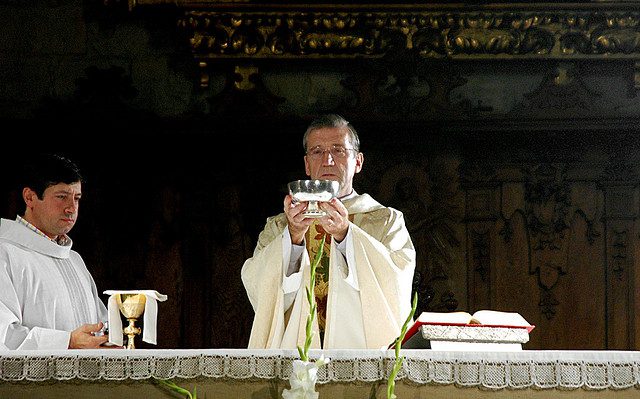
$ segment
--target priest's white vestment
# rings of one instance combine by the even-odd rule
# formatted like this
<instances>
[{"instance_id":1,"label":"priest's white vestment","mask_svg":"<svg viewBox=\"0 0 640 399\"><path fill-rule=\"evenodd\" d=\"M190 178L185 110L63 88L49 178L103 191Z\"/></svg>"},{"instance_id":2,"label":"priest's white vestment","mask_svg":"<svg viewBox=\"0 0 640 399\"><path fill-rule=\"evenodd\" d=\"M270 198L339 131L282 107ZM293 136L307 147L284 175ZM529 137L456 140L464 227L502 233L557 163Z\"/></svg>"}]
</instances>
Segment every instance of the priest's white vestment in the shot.
<instances>
[{"instance_id":1,"label":"priest's white vestment","mask_svg":"<svg viewBox=\"0 0 640 399\"><path fill-rule=\"evenodd\" d=\"M415 266L415 251L401 212L389 207L384 207L366 193L343 201L352 221L346 239L346 258L336 247L336 243L332 239L330 252L329 281L326 322L323 349L358 348L378 349L389 345L399 335L401 327L411 310L412 283ZM309 283L310 260L306 250L303 254L300 270L290 276L286 275L291 252L286 216L282 213L267 219L265 227L259 236L253 257L246 260L242 269L242 279L255 314L248 348L293 348L304 344L306 321L309 309L305 288ZM313 327L315 333L311 348L321 348L316 316Z\"/></svg>"}]
</instances>

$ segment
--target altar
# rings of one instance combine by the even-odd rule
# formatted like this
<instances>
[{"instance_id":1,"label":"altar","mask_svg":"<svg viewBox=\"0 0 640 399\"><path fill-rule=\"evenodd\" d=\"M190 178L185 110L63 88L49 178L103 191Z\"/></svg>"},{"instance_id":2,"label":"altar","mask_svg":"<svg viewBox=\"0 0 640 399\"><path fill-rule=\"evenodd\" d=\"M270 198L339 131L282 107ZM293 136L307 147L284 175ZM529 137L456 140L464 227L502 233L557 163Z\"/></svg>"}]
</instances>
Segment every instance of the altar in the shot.
<instances>
[{"instance_id":1,"label":"altar","mask_svg":"<svg viewBox=\"0 0 640 399\"><path fill-rule=\"evenodd\" d=\"M195 386L199 398L280 398L283 389L289 388L288 377L298 353L293 350L203 349L199 350L136 350L0 351L0 398L98 398L125 397L148 398L177 398L182 397L158 383L158 379L171 379L180 386L192 392ZM636 398L640 396L640 351L531 351L495 352L456 352L425 350L403 350L403 368L395 381L397 398L569 398ZM394 361L394 351L358 350L311 350L311 360L323 355L331 361L320 369L317 390L322 398L386 398L387 379Z\"/></svg>"}]
</instances>

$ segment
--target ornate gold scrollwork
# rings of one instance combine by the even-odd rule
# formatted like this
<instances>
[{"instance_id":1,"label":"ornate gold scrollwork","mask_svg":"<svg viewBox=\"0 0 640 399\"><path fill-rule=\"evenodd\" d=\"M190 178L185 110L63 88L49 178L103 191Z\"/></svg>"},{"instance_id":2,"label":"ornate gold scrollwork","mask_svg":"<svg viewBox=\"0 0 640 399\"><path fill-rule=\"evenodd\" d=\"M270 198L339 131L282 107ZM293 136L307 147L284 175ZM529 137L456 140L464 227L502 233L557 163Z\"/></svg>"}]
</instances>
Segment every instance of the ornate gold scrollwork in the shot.
<instances>
[{"instance_id":1,"label":"ornate gold scrollwork","mask_svg":"<svg viewBox=\"0 0 640 399\"><path fill-rule=\"evenodd\" d=\"M513 9L482 11L411 11L391 12L382 9L359 12L328 11L312 12L293 9L284 11L243 11L239 12L187 10L178 26L188 31L192 50L196 56L209 58L224 57L272 58L317 56L328 57L381 57L392 47L416 49L423 58L485 58L489 57L550 58L558 59L576 57L598 58L605 55L609 58L640 57L640 11L611 12L596 9L577 12L569 9L560 9L552 11L517 11L517 5L512 5Z\"/></svg>"},{"instance_id":2,"label":"ornate gold scrollwork","mask_svg":"<svg viewBox=\"0 0 640 399\"><path fill-rule=\"evenodd\" d=\"M235 87L239 90L244 91L255 90L256 86L251 77L253 75L258 75L258 68L253 66L236 66L234 69L234 73L236 78L234 82Z\"/></svg>"},{"instance_id":3,"label":"ornate gold scrollwork","mask_svg":"<svg viewBox=\"0 0 640 399\"><path fill-rule=\"evenodd\" d=\"M477 4L461 7L449 3L409 4L402 3L342 4L273 3L248 1L191 0L178 5L185 11L177 26L186 34L194 59L199 62L214 59L252 60L303 59L380 59L399 51L407 51L425 60L512 60L593 61L632 60L640 62L640 1L625 1L574 3L523 3ZM167 0L134 0L139 4L159 4ZM633 83L636 88L640 87L640 74L635 73Z\"/></svg>"}]
</instances>

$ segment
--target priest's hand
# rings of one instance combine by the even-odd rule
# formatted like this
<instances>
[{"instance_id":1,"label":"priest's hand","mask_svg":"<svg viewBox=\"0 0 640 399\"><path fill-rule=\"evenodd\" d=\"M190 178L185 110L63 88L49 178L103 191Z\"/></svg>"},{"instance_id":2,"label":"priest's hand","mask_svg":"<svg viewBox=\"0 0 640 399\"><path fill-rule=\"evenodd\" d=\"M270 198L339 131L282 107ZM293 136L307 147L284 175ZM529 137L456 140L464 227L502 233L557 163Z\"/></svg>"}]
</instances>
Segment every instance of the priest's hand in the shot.
<instances>
[{"instance_id":1,"label":"priest's hand","mask_svg":"<svg viewBox=\"0 0 640 399\"><path fill-rule=\"evenodd\" d=\"M293 201L291 194L284 197L284 212L287 218L289 231L292 243L296 245L300 245L303 243L305 234L310 226L313 222L313 218L306 218L304 212L307 208L308 202L303 202Z\"/></svg>"},{"instance_id":2,"label":"priest's hand","mask_svg":"<svg viewBox=\"0 0 640 399\"><path fill-rule=\"evenodd\" d=\"M71 332L68 349L86 349L101 348L101 345L108 341L108 335L93 335L102 330L103 324L104 323L100 322L95 324L84 324Z\"/></svg>"},{"instance_id":3,"label":"priest's hand","mask_svg":"<svg viewBox=\"0 0 640 399\"><path fill-rule=\"evenodd\" d=\"M346 236L349 228L349 215L347 210L343 203L338 198L334 198L327 202L320 202L319 207L327 214L320 218L319 222L327 233L331 235L336 242L342 242Z\"/></svg>"}]
</instances>

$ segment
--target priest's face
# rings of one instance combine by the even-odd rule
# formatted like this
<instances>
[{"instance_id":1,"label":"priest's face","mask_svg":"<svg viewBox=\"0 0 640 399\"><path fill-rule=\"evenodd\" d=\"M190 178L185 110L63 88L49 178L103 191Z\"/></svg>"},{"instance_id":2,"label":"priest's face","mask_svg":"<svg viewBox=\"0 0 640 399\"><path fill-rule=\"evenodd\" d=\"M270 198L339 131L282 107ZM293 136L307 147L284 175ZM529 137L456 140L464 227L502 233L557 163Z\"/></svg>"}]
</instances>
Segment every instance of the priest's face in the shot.
<instances>
[{"instance_id":1,"label":"priest's face","mask_svg":"<svg viewBox=\"0 0 640 399\"><path fill-rule=\"evenodd\" d=\"M23 197L26 204L25 219L43 232L49 237L54 239L61 235L67 234L73 227L77 219L80 199L82 195L80 182L70 184L60 183L47 187L41 199L37 195L30 187L23 190Z\"/></svg>"},{"instance_id":2,"label":"priest's face","mask_svg":"<svg viewBox=\"0 0 640 399\"><path fill-rule=\"evenodd\" d=\"M307 175L312 179L332 180L340 182L340 190L337 197L341 197L351 193L353 188L353 179L355 174L360 172L363 164L363 154L355 150L350 140L349 132L347 127L331 127L317 129L310 132L307 137L307 153L304 158L305 162L305 168Z\"/></svg>"}]
</instances>

